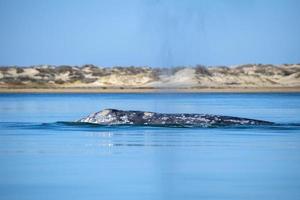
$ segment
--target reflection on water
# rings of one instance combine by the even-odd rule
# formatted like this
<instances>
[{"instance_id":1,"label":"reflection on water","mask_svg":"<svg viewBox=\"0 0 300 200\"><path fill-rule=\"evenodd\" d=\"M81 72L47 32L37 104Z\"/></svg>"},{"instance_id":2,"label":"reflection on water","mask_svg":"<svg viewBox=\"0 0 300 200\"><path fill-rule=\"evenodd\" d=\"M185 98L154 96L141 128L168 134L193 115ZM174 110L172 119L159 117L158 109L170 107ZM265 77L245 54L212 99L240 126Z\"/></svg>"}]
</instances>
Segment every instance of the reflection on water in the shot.
<instances>
[{"instance_id":1,"label":"reflection on water","mask_svg":"<svg viewBox=\"0 0 300 200\"><path fill-rule=\"evenodd\" d=\"M95 100L106 106L116 99L120 103L133 102L138 107L144 107L140 103L147 102L149 107L156 107L151 103L152 99L157 99L156 95L99 95L74 95L60 97L55 95L0 96L0 102L5 102L5 109L0 108L0 199L115 199L253 199L300 199L300 193L300 128L299 123L300 99L298 94L283 95L271 94L267 95L263 94L229 94L224 96L209 94L190 96L173 95L172 100L167 103L175 109L187 111L183 108L197 110L200 103L208 106L221 114L241 116L247 112L242 109L245 101L251 100L251 117L278 122L276 125L264 126L240 126L205 128L144 127L134 126L103 126L68 123L58 123L54 121L65 121L79 119L83 114L80 106L83 101L95 110L98 105ZM51 110L47 109L43 110L43 106L55 107L59 104L64 105L70 98L80 100L71 110L64 108ZM23 109L17 113L13 106L17 101L22 101ZM34 102L38 103L42 113L28 109ZM267 99L272 99L272 106L260 102ZM164 107L156 102L157 109ZM162 96L162 104L167 102ZM185 105L177 104L177 100ZM32 118L25 118L26 114Z\"/></svg>"}]
</instances>

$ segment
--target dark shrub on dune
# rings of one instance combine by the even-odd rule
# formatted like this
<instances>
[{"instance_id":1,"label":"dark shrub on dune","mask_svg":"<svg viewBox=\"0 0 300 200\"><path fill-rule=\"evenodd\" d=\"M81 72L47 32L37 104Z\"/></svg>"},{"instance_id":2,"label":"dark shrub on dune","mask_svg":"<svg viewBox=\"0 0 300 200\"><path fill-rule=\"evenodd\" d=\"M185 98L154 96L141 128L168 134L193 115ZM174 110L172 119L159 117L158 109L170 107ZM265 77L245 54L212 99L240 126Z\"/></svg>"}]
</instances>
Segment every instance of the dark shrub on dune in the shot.
<instances>
[{"instance_id":1,"label":"dark shrub on dune","mask_svg":"<svg viewBox=\"0 0 300 200\"><path fill-rule=\"evenodd\" d=\"M76 71L72 70L74 71L70 72L69 77L69 79L71 83L77 81L79 81L85 78L84 74L80 71Z\"/></svg>"},{"instance_id":2,"label":"dark shrub on dune","mask_svg":"<svg viewBox=\"0 0 300 200\"><path fill-rule=\"evenodd\" d=\"M36 68L37 72L38 70L41 75L50 74L54 74L55 73L55 69L53 68Z\"/></svg>"},{"instance_id":3,"label":"dark shrub on dune","mask_svg":"<svg viewBox=\"0 0 300 200\"><path fill-rule=\"evenodd\" d=\"M55 68L55 72L59 73L63 73L72 72L73 68L71 66L67 66L64 65L60 66L59 66Z\"/></svg>"},{"instance_id":4,"label":"dark shrub on dune","mask_svg":"<svg viewBox=\"0 0 300 200\"><path fill-rule=\"evenodd\" d=\"M124 68L124 69L127 75L128 74L133 75L138 74L145 73L149 70L148 69L140 67L139 67L129 66L131 67Z\"/></svg>"},{"instance_id":5,"label":"dark shrub on dune","mask_svg":"<svg viewBox=\"0 0 300 200\"><path fill-rule=\"evenodd\" d=\"M196 74L201 75L206 75L211 76L212 74L211 73L205 66L201 65L196 65L195 70Z\"/></svg>"},{"instance_id":6,"label":"dark shrub on dune","mask_svg":"<svg viewBox=\"0 0 300 200\"><path fill-rule=\"evenodd\" d=\"M97 78L84 78L80 80L82 83L92 83L98 80Z\"/></svg>"},{"instance_id":7,"label":"dark shrub on dune","mask_svg":"<svg viewBox=\"0 0 300 200\"><path fill-rule=\"evenodd\" d=\"M24 72L24 69L23 69L19 67L16 68L17 72L18 73L20 73Z\"/></svg>"},{"instance_id":8,"label":"dark shrub on dune","mask_svg":"<svg viewBox=\"0 0 300 200\"><path fill-rule=\"evenodd\" d=\"M87 68L96 69L100 69L98 67L92 64L85 64L87 65L84 65L80 68L82 69Z\"/></svg>"},{"instance_id":9,"label":"dark shrub on dune","mask_svg":"<svg viewBox=\"0 0 300 200\"><path fill-rule=\"evenodd\" d=\"M154 81L158 81L160 79L159 75L160 77L160 72L158 68L153 68L151 71L150 76Z\"/></svg>"},{"instance_id":10,"label":"dark shrub on dune","mask_svg":"<svg viewBox=\"0 0 300 200\"><path fill-rule=\"evenodd\" d=\"M11 83L14 84L12 83L18 84L23 83L21 81L13 77L3 77L2 79L1 77L1 82L11 84Z\"/></svg>"},{"instance_id":11,"label":"dark shrub on dune","mask_svg":"<svg viewBox=\"0 0 300 200\"><path fill-rule=\"evenodd\" d=\"M55 83L58 84L64 84L66 82L60 79L59 80L55 80Z\"/></svg>"},{"instance_id":12,"label":"dark shrub on dune","mask_svg":"<svg viewBox=\"0 0 300 200\"><path fill-rule=\"evenodd\" d=\"M106 76L111 74L110 70L104 68L104 69L96 67L97 68L92 68L91 73L92 75L97 77Z\"/></svg>"}]
</instances>

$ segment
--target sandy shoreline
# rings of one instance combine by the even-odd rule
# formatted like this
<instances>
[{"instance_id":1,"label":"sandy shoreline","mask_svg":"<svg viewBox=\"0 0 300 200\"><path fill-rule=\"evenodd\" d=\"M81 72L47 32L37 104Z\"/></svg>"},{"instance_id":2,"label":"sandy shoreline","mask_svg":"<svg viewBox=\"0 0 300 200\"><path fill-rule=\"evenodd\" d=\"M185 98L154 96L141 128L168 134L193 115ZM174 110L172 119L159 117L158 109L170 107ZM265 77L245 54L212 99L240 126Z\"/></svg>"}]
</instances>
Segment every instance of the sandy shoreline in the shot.
<instances>
[{"instance_id":1,"label":"sandy shoreline","mask_svg":"<svg viewBox=\"0 0 300 200\"><path fill-rule=\"evenodd\" d=\"M99 88L0 88L0 93L206 93L204 92L213 93L269 93L276 92L280 93L293 92L300 92L300 87L282 87L274 88L276 87L270 88L265 87L263 88L180 88L176 89L170 88L166 89L150 88L126 88L122 89L118 88L105 88L107 89Z\"/></svg>"}]
</instances>

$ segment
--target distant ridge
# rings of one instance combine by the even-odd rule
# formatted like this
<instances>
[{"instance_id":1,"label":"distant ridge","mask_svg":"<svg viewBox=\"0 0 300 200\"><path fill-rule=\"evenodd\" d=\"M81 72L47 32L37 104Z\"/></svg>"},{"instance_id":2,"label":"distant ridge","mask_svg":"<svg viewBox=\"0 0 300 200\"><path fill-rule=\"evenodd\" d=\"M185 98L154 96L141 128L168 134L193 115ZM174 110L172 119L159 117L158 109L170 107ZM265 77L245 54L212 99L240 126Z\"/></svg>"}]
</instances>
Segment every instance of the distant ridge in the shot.
<instances>
[{"instance_id":1,"label":"distant ridge","mask_svg":"<svg viewBox=\"0 0 300 200\"><path fill-rule=\"evenodd\" d=\"M207 67L200 65L192 67L179 66L181 67L163 68L139 67L98 67L93 65L73 66L62 66L42 65L25 67L9 66L4 66L0 67L0 88L97 88L107 89L114 88L119 88L123 89L132 88L155 88L159 89L174 88L186 89L197 88L262 88L266 87L271 88L289 87L296 88L300 88L300 64L273 65L269 64L265 65L261 64L248 64L228 67L224 66Z\"/></svg>"}]
</instances>

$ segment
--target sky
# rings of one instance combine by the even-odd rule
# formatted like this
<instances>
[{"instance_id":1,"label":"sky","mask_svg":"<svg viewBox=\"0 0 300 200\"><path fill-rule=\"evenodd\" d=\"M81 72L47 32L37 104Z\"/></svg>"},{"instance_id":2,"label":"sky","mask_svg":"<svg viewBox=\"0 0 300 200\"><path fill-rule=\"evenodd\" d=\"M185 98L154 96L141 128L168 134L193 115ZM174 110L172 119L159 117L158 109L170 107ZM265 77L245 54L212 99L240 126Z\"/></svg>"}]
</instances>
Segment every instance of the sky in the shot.
<instances>
[{"instance_id":1,"label":"sky","mask_svg":"<svg viewBox=\"0 0 300 200\"><path fill-rule=\"evenodd\" d=\"M93 64L101 66L149 66L153 67L190 66L198 64L209 65L233 65L251 63L275 64L294 63L300 63L300 0L294 0L138 0L4 0L0 0L0 65L16 65L25 66L42 64L61 65L74 65Z\"/></svg>"}]
</instances>

